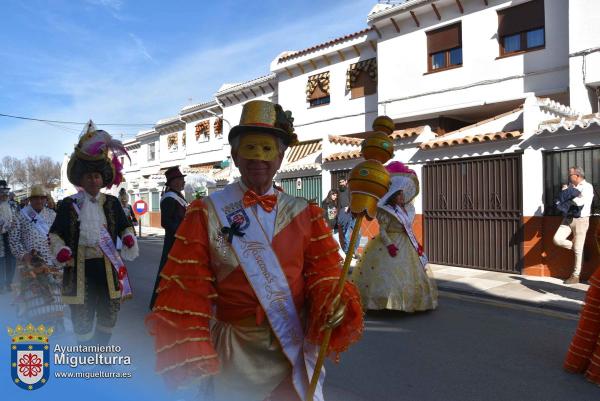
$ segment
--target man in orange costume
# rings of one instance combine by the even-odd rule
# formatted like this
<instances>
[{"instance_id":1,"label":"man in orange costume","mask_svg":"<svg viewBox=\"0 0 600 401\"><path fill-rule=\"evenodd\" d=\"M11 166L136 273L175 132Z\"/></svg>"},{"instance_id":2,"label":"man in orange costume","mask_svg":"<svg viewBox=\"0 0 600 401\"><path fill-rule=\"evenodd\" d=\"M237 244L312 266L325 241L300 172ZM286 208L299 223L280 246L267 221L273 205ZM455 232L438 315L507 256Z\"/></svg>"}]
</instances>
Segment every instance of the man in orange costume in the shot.
<instances>
[{"instance_id":1,"label":"man in orange costume","mask_svg":"<svg viewBox=\"0 0 600 401\"><path fill-rule=\"evenodd\" d=\"M363 323L359 295L353 284L346 283L339 308L332 310L334 291L341 272L341 260L338 246L319 206L278 191L273 184L273 178L280 166L287 147L296 143L291 114L276 104L264 101L252 101L244 105L240 125L233 127L229 135L233 159L241 174L241 180L208 197L191 204L177 232L175 242L162 272L155 305L146 322L150 332L155 338L157 369L171 386L188 385L196 380L203 389L205 399L226 400L304 400L325 326L334 327L328 351L334 358L361 337ZM315 394L315 400L322 400L322 380Z\"/></svg>"}]
</instances>

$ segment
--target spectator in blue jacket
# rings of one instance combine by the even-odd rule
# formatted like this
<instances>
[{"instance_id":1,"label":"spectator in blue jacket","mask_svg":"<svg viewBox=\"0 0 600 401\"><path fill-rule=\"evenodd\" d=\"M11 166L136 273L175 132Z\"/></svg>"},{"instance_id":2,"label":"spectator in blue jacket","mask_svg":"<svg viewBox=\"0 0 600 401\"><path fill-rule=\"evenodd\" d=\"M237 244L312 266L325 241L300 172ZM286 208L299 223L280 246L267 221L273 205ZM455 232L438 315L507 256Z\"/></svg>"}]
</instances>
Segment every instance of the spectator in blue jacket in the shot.
<instances>
[{"instance_id":1,"label":"spectator in blue jacket","mask_svg":"<svg viewBox=\"0 0 600 401\"><path fill-rule=\"evenodd\" d=\"M579 211L579 216L571 215L565 215L561 224L554 235L553 241L555 245L568 249L573 251L575 257L573 270L571 276L564 281L565 284L574 284L580 282L580 276L582 265L583 250L587 231L589 226L589 219L594 193L593 186L585 180L585 174L582 168L577 166L569 167L569 185L563 185L561 194L565 199L576 193L575 190L580 193L570 199L576 206ZM572 234L573 236L572 240L566 239Z\"/></svg>"}]
</instances>

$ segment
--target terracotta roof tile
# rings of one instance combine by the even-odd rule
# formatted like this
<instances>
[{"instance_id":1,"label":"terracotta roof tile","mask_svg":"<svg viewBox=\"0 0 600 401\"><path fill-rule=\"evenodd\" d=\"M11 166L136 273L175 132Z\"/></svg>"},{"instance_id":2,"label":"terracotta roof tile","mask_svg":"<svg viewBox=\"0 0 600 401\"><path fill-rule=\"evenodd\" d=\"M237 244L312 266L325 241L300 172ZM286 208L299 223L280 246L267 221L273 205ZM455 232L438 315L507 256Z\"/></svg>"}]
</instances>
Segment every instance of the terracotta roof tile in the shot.
<instances>
[{"instance_id":1,"label":"terracotta roof tile","mask_svg":"<svg viewBox=\"0 0 600 401\"><path fill-rule=\"evenodd\" d=\"M426 126L417 126L419 127L414 127L398 130L396 130L389 136L393 139L402 139L416 136L420 135L423 131L425 127Z\"/></svg>"},{"instance_id":2,"label":"terracotta roof tile","mask_svg":"<svg viewBox=\"0 0 600 401\"><path fill-rule=\"evenodd\" d=\"M512 131L508 132L500 132L468 136L460 138L444 139L442 138L420 144L420 149L430 149L460 145L501 140L518 138L522 136L522 132L518 131Z\"/></svg>"},{"instance_id":3,"label":"terracotta roof tile","mask_svg":"<svg viewBox=\"0 0 600 401\"><path fill-rule=\"evenodd\" d=\"M571 131L576 128L587 129L593 125L600 126L600 113L596 114L591 114L566 118L557 118L544 121L540 124L536 134L540 134L544 132L549 132L554 133L561 129L568 131Z\"/></svg>"},{"instance_id":4,"label":"terracotta roof tile","mask_svg":"<svg viewBox=\"0 0 600 401\"><path fill-rule=\"evenodd\" d=\"M330 162L344 160L349 160L356 159L361 157L361 153L360 150L353 150L355 151L350 151L334 153L324 158L324 162Z\"/></svg>"},{"instance_id":5,"label":"terracotta roof tile","mask_svg":"<svg viewBox=\"0 0 600 401\"><path fill-rule=\"evenodd\" d=\"M277 63L281 63L286 61L321 49L339 43L361 36L370 32L374 28L370 27L354 33L353 33L319 44L313 46L302 50L293 52L279 58Z\"/></svg>"},{"instance_id":6,"label":"terracotta roof tile","mask_svg":"<svg viewBox=\"0 0 600 401\"><path fill-rule=\"evenodd\" d=\"M329 142L337 144L357 146L361 146L360 145L364 139L363 137L367 137L375 131L367 131L363 133L353 134L354 135L360 135L360 137L356 136L336 135L328 135ZM390 136L393 140L398 139L403 139L412 137L420 135L424 131L425 126L418 126L399 130L395 130Z\"/></svg>"},{"instance_id":7,"label":"terracotta roof tile","mask_svg":"<svg viewBox=\"0 0 600 401\"><path fill-rule=\"evenodd\" d=\"M329 138L329 142L337 144L345 145L360 146L363 140L362 138L351 137L347 136L333 135L329 135L328 138Z\"/></svg>"},{"instance_id":8,"label":"terracotta roof tile","mask_svg":"<svg viewBox=\"0 0 600 401\"><path fill-rule=\"evenodd\" d=\"M480 126L482 125L496 120L509 115L523 110L523 105L507 112L479 121L475 123L458 129L438 136L438 138L441 138L449 136L458 132L462 132L469 129Z\"/></svg>"}]
</instances>

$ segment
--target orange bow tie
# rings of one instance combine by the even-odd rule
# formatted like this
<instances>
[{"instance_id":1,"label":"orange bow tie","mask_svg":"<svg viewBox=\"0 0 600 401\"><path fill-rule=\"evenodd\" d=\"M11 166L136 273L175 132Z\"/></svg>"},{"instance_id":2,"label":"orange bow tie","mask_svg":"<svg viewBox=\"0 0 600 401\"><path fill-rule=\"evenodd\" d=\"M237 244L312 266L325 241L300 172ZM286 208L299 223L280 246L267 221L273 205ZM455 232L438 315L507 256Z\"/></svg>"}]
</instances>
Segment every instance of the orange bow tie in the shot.
<instances>
[{"instance_id":1,"label":"orange bow tie","mask_svg":"<svg viewBox=\"0 0 600 401\"><path fill-rule=\"evenodd\" d=\"M277 201L277 197L276 194L259 196L253 190L249 190L244 193L243 199L243 203L244 207L249 207L257 204L261 206L266 212L270 213L275 206Z\"/></svg>"}]
</instances>

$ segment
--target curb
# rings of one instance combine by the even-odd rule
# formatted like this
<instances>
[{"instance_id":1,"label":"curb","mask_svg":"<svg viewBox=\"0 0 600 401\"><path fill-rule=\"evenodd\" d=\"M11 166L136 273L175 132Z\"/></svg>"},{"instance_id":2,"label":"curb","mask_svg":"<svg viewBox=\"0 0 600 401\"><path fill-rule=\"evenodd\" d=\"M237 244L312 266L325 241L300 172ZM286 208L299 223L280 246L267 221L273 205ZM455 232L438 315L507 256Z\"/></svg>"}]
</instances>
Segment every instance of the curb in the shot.
<instances>
[{"instance_id":1,"label":"curb","mask_svg":"<svg viewBox=\"0 0 600 401\"><path fill-rule=\"evenodd\" d=\"M577 309L564 307L559 306L532 302L511 298L492 295L480 292L468 291L453 289L448 289L438 286L438 293L443 296L460 299L461 298L475 301L478 300L490 301L490 303L495 304L518 306L531 311L541 311L550 312L556 315L567 315L567 318L577 320L579 316L582 305L580 305Z\"/></svg>"}]
</instances>

